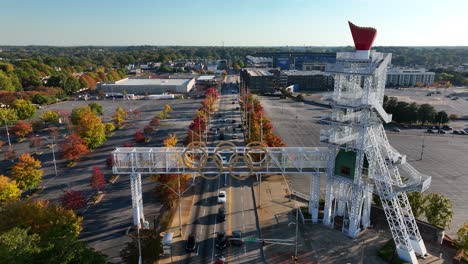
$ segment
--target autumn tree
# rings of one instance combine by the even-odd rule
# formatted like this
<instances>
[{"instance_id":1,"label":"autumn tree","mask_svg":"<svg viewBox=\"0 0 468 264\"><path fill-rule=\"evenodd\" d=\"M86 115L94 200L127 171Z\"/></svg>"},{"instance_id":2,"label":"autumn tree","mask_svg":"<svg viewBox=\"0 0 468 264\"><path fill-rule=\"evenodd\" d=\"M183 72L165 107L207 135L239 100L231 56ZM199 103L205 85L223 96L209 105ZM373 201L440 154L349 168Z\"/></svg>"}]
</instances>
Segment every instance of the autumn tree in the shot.
<instances>
[{"instance_id":1,"label":"autumn tree","mask_svg":"<svg viewBox=\"0 0 468 264\"><path fill-rule=\"evenodd\" d=\"M44 122L51 123L58 123L59 121L59 114L56 112L51 110L47 110L40 115L40 119L44 121Z\"/></svg>"},{"instance_id":2,"label":"autumn tree","mask_svg":"<svg viewBox=\"0 0 468 264\"><path fill-rule=\"evenodd\" d=\"M22 120L27 119L28 119L34 116L36 112L36 108L30 101L22 99L16 99L13 104L13 107L16 111L18 118Z\"/></svg>"},{"instance_id":3,"label":"autumn tree","mask_svg":"<svg viewBox=\"0 0 468 264\"><path fill-rule=\"evenodd\" d=\"M4 108L0 107L0 125L4 126L6 122L6 124L10 125L14 123L19 119L15 110L10 108Z\"/></svg>"},{"instance_id":4,"label":"autumn tree","mask_svg":"<svg viewBox=\"0 0 468 264\"><path fill-rule=\"evenodd\" d=\"M21 120L22 121L18 121L12 128L12 131L15 135L21 139L24 139L26 135L32 132L33 131L32 126L33 125L29 122Z\"/></svg>"},{"instance_id":5,"label":"autumn tree","mask_svg":"<svg viewBox=\"0 0 468 264\"><path fill-rule=\"evenodd\" d=\"M444 195L436 193L431 193L426 196L425 201L425 209L424 211L427 219L430 224L437 226L442 228L449 227L453 216L452 203L448 197Z\"/></svg>"},{"instance_id":6,"label":"autumn tree","mask_svg":"<svg viewBox=\"0 0 468 264\"><path fill-rule=\"evenodd\" d=\"M127 112L121 107L117 107L117 108L113 116L113 122L116 128L116 129L120 129L122 127L123 123L128 116Z\"/></svg>"},{"instance_id":7,"label":"autumn tree","mask_svg":"<svg viewBox=\"0 0 468 264\"><path fill-rule=\"evenodd\" d=\"M19 156L19 160L13 165L12 170L12 179L15 180L17 184L20 189L29 189L33 188L39 184L41 180L43 175L43 171L41 168L41 162L32 157L29 153L24 153Z\"/></svg>"},{"instance_id":8,"label":"autumn tree","mask_svg":"<svg viewBox=\"0 0 468 264\"><path fill-rule=\"evenodd\" d=\"M82 117L83 116L88 113L92 113L92 111L90 107L89 106L85 106L83 107L79 107L73 108L73 109L69 117L71 122L73 125L77 125L80 120Z\"/></svg>"},{"instance_id":9,"label":"autumn tree","mask_svg":"<svg viewBox=\"0 0 468 264\"><path fill-rule=\"evenodd\" d=\"M155 126L159 126L160 124L160 118L156 116L157 117L153 117L150 123L150 125Z\"/></svg>"},{"instance_id":10,"label":"autumn tree","mask_svg":"<svg viewBox=\"0 0 468 264\"><path fill-rule=\"evenodd\" d=\"M60 197L60 201L62 206L67 209L76 210L81 208L85 206L86 204L85 198L82 192L80 191L68 189L69 190L64 190L62 196Z\"/></svg>"},{"instance_id":11,"label":"autumn tree","mask_svg":"<svg viewBox=\"0 0 468 264\"><path fill-rule=\"evenodd\" d=\"M137 143L141 143L145 141L145 137L144 133L139 130L138 129L134 135L134 138Z\"/></svg>"},{"instance_id":12,"label":"autumn tree","mask_svg":"<svg viewBox=\"0 0 468 264\"><path fill-rule=\"evenodd\" d=\"M169 118L170 113L173 111L170 105L168 104L166 104L162 112L160 112L159 117L159 118L164 120L165 119Z\"/></svg>"},{"instance_id":13,"label":"autumn tree","mask_svg":"<svg viewBox=\"0 0 468 264\"><path fill-rule=\"evenodd\" d=\"M146 125L148 126L145 126L143 130L144 134L148 137L152 136L151 135L154 131L153 127L150 125Z\"/></svg>"},{"instance_id":14,"label":"autumn tree","mask_svg":"<svg viewBox=\"0 0 468 264\"><path fill-rule=\"evenodd\" d=\"M64 158L71 162L76 162L85 154L89 152L87 145L85 143L82 138L77 135L78 134L73 133L66 138L60 146L61 151Z\"/></svg>"},{"instance_id":15,"label":"autumn tree","mask_svg":"<svg viewBox=\"0 0 468 264\"><path fill-rule=\"evenodd\" d=\"M34 255L38 254L41 250L39 243L40 243L40 238L38 234L29 234L30 227L24 228L15 227L1 234L0 235L0 259L6 263L33 263Z\"/></svg>"},{"instance_id":16,"label":"autumn tree","mask_svg":"<svg viewBox=\"0 0 468 264\"><path fill-rule=\"evenodd\" d=\"M105 131L106 138L107 137L109 137L113 135L113 130L114 132L115 128L114 124L107 122L109 123L104 123Z\"/></svg>"},{"instance_id":17,"label":"autumn tree","mask_svg":"<svg viewBox=\"0 0 468 264\"><path fill-rule=\"evenodd\" d=\"M0 176L0 204L1 204L6 201L11 199L15 199L19 197L21 193L20 189L17 186L15 181L5 176L1 175Z\"/></svg>"},{"instance_id":18,"label":"autumn tree","mask_svg":"<svg viewBox=\"0 0 468 264\"><path fill-rule=\"evenodd\" d=\"M104 187L106 183L104 174L98 166L95 166L91 169L93 170L91 179L90 184L95 190L99 192Z\"/></svg>"},{"instance_id":19,"label":"autumn tree","mask_svg":"<svg viewBox=\"0 0 468 264\"><path fill-rule=\"evenodd\" d=\"M104 142L106 138L105 127L101 120L102 119L92 112L88 112L83 114L76 125L75 130L77 134L81 137L89 149L93 149L100 145Z\"/></svg>"},{"instance_id":20,"label":"autumn tree","mask_svg":"<svg viewBox=\"0 0 468 264\"><path fill-rule=\"evenodd\" d=\"M175 147L177 145L178 141L177 136L174 134L169 134L167 138L163 141L164 146L167 147Z\"/></svg>"}]
</instances>

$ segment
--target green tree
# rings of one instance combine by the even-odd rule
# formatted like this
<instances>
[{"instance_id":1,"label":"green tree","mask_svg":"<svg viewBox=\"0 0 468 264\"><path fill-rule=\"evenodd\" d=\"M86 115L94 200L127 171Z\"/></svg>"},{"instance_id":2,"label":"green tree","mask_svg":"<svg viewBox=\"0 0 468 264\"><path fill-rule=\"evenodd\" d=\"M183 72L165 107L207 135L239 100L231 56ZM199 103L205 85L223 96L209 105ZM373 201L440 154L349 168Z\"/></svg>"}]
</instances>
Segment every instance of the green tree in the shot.
<instances>
[{"instance_id":1,"label":"green tree","mask_svg":"<svg viewBox=\"0 0 468 264\"><path fill-rule=\"evenodd\" d=\"M11 199L15 199L19 197L21 193L20 189L17 186L15 181L5 176L1 175L0 176L0 204L6 201Z\"/></svg>"},{"instance_id":2,"label":"green tree","mask_svg":"<svg viewBox=\"0 0 468 264\"><path fill-rule=\"evenodd\" d=\"M12 170L12 176L11 174L12 179L16 181L17 184L20 189L29 189L33 188L39 184L41 180L43 175L43 171L41 168L41 162L32 157L29 153L24 153L19 156L19 160L13 165Z\"/></svg>"},{"instance_id":3,"label":"green tree","mask_svg":"<svg viewBox=\"0 0 468 264\"><path fill-rule=\"evenodd\" d=\"M106 137L110 137L113 133L113 132L115 129L115 128L114 124L107 122L109 123L104 123L105 129L105 131Z\"/></svg>"},{"instance_id":4,"label":"green tree","mask_svg":"<svg viewBox=\"0 0 468 264\"><path fill-rule=\"evenodd\" d=\"M103 107L98 103L97 102L93 102L89 104L88 105L92 112L93 112L98 115L103 115L104 113Z\"/></svg>"},{"instance_id":5,"label":"green tree","mask_svg":"<svg viewBox=\"0 0 468 264\"><path fill-rule=\"evenodd\" d=\"M434 107L428 104L422 104L419 109L418 112L418 118L422 125L426 124L427 122L429 123L433 123L435 115L435 111Z\"/></svg>"},{"instance_id":6,"label":"green tree","mask_svg":"<svg viewBox=\"0 0 468 264\"><path fill-rule=\"evenodd\" d=\"M59 121L59 114L56 112L51 110L47 110L40 115L40 119L46 122L51 123L58 123Z\"/></svg>"},{"instance_id":7,"label":"green tree","mask_svg":"<svg viewBox=\"0 0 468 264\"><path fill-rule=\"evenodd\" d=\"M39 235L35 234L29 234L30 228L21 228L15 227L11 229L0 235L0 258L3 263L19 264L26 263L32 263L31 259L32 260L36 254L38 254L41 250L39 246L40 239Z\"/></svg>"},{"instance_id":8,"label":"green tree","mask_svg":"<svg viewBox=\"0 0 468 264\"><path fill-rule=\"evenodd\" d=\"M468 221L466 221L461 228L457 231L457 235L458 237L456 241L457 247L464 250L464 251L468 251Z\"/></svg>"},{"instance_id":9,"label":"green tree","mask_svg":"<svg viewBox=\"0 0 468 264\"><path fill-rule=\"evenodd\" d=\"M80 83L78 79L72 76L70 76L65 79L63 86L64 91L68 94L73 94L79 91L81 87Z\"/></svg>"},{"instance_id":10,"label":"green tree","mask_svg":"<svg viewBox=\"0 0 468 264\"><path fill-rule=\"evenodd\" d=\"M425 209L424 211L427 219L430 224L443 228L449 227L453 216L452 203L448 197L444 195L436 193L431 193L426 196L425 201Z\"/></svg>"},{"instance_id":11,"label":"green tree","mask_svg":"<svg viewBox=\"0 0 468 264\"><path fill-rule=\"evenodd\" d=\"M0 90L3 90L11 92L15 92L16 89L15 88L12 83L12 82L9 76L2 71L0 71Z\"/></svg>"},{"instance_id":12,"label":"green tree","mask_svg":"<svg viewBox=\"0 0 468 264\"><path fill-rule=\"evenodd\" d=\"M0 108L0 123L2 126L6 124L10 125L14 123L18 120L18 117L15 110L10 108Z\"/></svg>"},{"instance_id":13,"label":"green tree","mask_svg":"<svg viewBox=\"0 0 468 264\"><path fill-rule=\"evenodd\" d=\"M84 107L79 107L73 108L73 109L70 115L70 120L73 125L77 125L82 116L88 113L92 113L92 111L90 107L88 106L82 106Z\"/></svg>"},{"instance_id":14,"label":"green tree","mask_svg":"<svg viewBox=\"0 0 468 264\"><path fill-rule=\"evenodd\" d=\"M18 118L22 120L27 119L28 119L34 116L36 112L36 107L29 101L21 99L16 99L13 104L13 108L16 110Z\"/></svg>"},{"instance_id":15,"label":"green tree","mask_svg":"<svg viewBox=\"0 0 468 264\"><path fill-rule=\"evenodd\" d=\"M412 193L407 193L407 195L413 214L415 218L418 218L423 215L425 208L425 198L423 193L419 192L410 192Z\"/></svg>"},{"instance_id":16,"label":"green tree","mask_svg":"<svg viewBox=\"0 0 468 264\"><path fill-rule=\"evenodd\" d=\"M436 115L435 120L439 125L441 124L445 124L449 122L450 120L448 114L444 111L438 111Z\"/></svg>"}]
</instances>

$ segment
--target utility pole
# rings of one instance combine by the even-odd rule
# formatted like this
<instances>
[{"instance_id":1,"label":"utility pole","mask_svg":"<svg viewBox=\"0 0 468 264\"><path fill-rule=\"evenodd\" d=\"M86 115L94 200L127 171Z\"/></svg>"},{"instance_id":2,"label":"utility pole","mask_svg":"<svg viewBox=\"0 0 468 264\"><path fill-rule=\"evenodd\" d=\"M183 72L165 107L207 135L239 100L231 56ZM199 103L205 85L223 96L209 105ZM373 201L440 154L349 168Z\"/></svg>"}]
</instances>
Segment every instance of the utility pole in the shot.
<instances>
[{"instance_id":1,"label":"utility pole","mask_svg":"<svg viewBox=\"0 0 468 264\"><path fill-rule=\"evenodd\" d=\"M426 136L424 133L423 137L421 149L420 160L424 159L423 158L424 151L425 145L425 136Z\"/></svg>"},{"instance_id":2,"label":"utility pole","mask_svg":"<svg viewBox=\"0 0 468 264\"><path fill-rule=\"evenodd\" d=\"M7 137L9 146L9 151L13 150L12 149L11 140L10 141L10 136L7 123L7 120L2 118L4 122L5 126L6 132Z\"/></svg>"}]
</instances>

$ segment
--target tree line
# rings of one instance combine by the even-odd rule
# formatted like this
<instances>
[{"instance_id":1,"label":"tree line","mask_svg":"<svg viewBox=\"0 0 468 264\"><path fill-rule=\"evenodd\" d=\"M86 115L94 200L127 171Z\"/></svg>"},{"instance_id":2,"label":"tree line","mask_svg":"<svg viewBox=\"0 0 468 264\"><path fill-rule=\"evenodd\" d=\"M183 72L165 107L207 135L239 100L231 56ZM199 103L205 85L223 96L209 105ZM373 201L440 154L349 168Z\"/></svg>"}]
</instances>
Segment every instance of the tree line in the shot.
<instances>
[{"instance_id":1,"label":"tree line","mask_svg":"<svg viewBox=\"0 0 468 264\"><path fill-rule=\"evenodd\" d=\"M395 122L403 124L419 124L423 125L430 124L445 124L449 122L449 118L448 114L444 111L439 111L437 112L433 106L429 104L424 104L420 105L416 103L409 103L402 101L398 101L397 97L390 97L384 96L383 106L386 112L392 114L392 118ZM449 117L455 118L455 116L451 116Z\"/></svg>"}]
</instances>

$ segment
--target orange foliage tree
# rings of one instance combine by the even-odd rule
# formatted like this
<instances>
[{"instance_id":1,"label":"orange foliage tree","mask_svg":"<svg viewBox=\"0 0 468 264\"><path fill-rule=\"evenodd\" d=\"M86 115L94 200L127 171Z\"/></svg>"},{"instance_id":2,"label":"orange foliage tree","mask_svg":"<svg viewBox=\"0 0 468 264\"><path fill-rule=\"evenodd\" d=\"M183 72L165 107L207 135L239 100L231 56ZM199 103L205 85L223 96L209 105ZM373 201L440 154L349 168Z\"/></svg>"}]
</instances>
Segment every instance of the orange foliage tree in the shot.
<instances>
[{"instance_id":1,"label":"orange foliage tree","mask_svg":"<svg viewBox=\"0 0 468 264\"><path fill-rule=\"evenodd\" d=\"M77 134L74 133L67 137L67 139L60 146L61 151L64 158L71 162L76 162L85 154L89 152L87 145L85 143L82 138L77 135Z\"/></svg>"},{"instance_id":2,"label":"orange foliage tree","mask_svg":"<svg viewBox=\"0 0 468 264\"><path fill-rule=\"evenodd\" d=\"M19 160L13 165L11 178L16 181L17 185L20 189L30 189L36 187L40 182L43 176L43 172L41 162L33 157L28 153L24 153L19 156Z\"/></svg>"},{"instance_id":3,"label":"orange foliage tree","mask_svg":"<svg viewBox=\"0 0 468 264\"><path fill-rule=\"evenodd\" d=\"M32 132L32 124L29 122L25 121L21 120L23 121L18 121L12 128L12 132L18 137L22 139L24 139L26 135Z\"/></svg>"}]
</instances>

